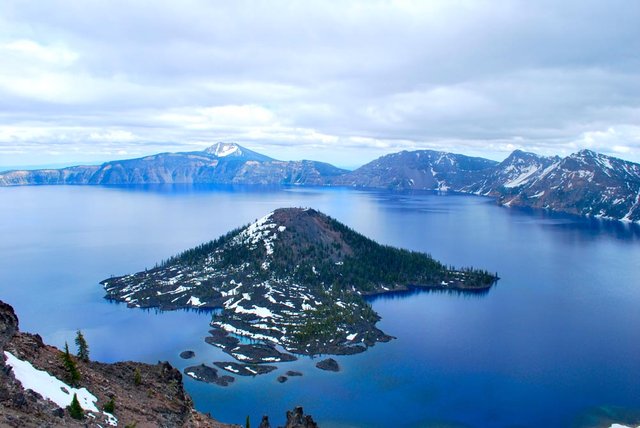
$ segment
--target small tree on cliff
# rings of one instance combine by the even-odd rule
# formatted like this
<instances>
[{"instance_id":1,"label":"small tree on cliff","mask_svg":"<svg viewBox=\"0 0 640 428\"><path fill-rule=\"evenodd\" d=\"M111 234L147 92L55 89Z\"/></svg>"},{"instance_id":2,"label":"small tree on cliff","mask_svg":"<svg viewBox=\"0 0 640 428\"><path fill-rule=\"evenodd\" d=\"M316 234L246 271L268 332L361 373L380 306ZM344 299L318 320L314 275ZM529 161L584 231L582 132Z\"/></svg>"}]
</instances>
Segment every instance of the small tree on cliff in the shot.
<instances>
[{"instance_id":1,"label":"small tree on cliff","mask_svg":"<svg viewBox=\"0 0 640 428\"><path fill-rule=\"evenodd\" d=\"M134 384L137 386L141 384L142 383L142 379L141 374L138 368L136 368L134 372Z\"/></svg>"},{"instance_id":2,"label":"small tree on cliff","mask_svg":"<svg viewBox=\"0 0 640 428\"><path fill-rule=\"evenodd\" d=\"M71 417L80 420L84 418L84 412L77 398L77 394L74 394L73 398L70 404L67 408Z\"/></svg>"},{"instance_id":3,"label":"small tree on cliff","mask_svg":"<svg viewBox=\"0 0 640 428\"><path fill-rule=\"evenodd\" d=\"M77 348L77 355L79 359L86 362L89 361L89 348L87 343L81 331L79 329L76 336L75 341Z\"/></svg>"},{"instance_id":4,"label":"small tree on cliff","mask_svg":"<svg viewBox=\"0 0 640 428\"><path fill-rule=\"evenodd\" d=\"M68 345L65 341L65 349L63 353L62 351L60 356L64 367L67 373L68 380L72 385L76 385L80 379L80 374L78 370L75 362L69 351Z\"/></svg>"}]
</instances>

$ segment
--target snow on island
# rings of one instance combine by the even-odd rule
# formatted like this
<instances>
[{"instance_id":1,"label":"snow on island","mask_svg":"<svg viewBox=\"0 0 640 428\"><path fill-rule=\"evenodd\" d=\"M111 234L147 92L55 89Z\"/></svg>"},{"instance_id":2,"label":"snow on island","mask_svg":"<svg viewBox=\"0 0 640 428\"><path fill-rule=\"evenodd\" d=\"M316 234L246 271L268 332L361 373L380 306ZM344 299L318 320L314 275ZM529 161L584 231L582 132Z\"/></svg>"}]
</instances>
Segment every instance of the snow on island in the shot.
<instances>
[{"instance_id":1,"label":"snow on island","mask_svg":"<svg viewBox=\"0 0 640 428\"><path fill-rule=\"evenodd\" d=\"M363 352L378 342L385 342L393 339L375 326L379 318L363 296L407 290L409 285L429 288L478 292L486 292L498 278L485 271L470 268L459 270L449 269L428 255L380 245L316 210L299 208L282 208L271 212L250 224L175 256L153 269L102 281L109 299L127 302L128 306L159 307L163 309L199 308L216 310L211 322L212 336L205 339L208 343L219 347L239 362L266 363L287 358L274 351L277 345L286 351L305 355L326 354L348 355ZM239 342L247 338L251 345ZM203 375L197 371L193 371L196 377Z\"/></svg>"},{"instance_id":2,"label":"snow on island","mask_svg":"<svg viewBox=\"0 0 640 428\"><path fill-rule=\"evenodd\" d=\"M30 389L56 404L61 408L65 408L71 404L74 394L76 394L81 407L87 411L97 413L104 413L110 426L118 426L117 418L111 414L106 412L100 412L96 406L97 397L95 396L85 388L74 388L63 382L45 371L37 369L28 361L24 361L19 359L9 352L4 351L7 360L6 364L12 368L15 377L22 385L25 390Z\"/></svg>"}]
</instances>

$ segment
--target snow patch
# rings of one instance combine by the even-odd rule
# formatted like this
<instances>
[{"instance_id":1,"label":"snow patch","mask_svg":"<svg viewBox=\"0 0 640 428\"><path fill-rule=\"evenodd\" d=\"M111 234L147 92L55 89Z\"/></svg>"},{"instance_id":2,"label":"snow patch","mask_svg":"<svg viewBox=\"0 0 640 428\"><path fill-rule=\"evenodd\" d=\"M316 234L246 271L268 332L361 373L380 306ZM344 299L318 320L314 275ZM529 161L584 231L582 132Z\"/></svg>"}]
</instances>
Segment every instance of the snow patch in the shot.
<instances>
[{"instance_id":1,"label":"snow patch","mask_svg":"<svg viewBox=\"0 0 640 428\"><path fill-rule=\"evenodd\" d=\"M189 305L198 307L203 305L204 303L200 301L199 297L191 296L187 302L186 304Z\"/></svg>"},{"instance_id":2,"label":"snow patch","mask_svg":"<svg viewBox=\"0 0 640 428\"><path fill-rule=\"evenodd\" d=\"M9 352L3 351L7 359L6 364L12 367L15 377L22 385L24 389L30 389L36 392L46 399L56 403L59 407L64 408L70 405L75 393L81 406L85 410L100 413L96 405L97 398L85 388L76 389L68 385L45 371L36 369L30 362L21 360Z\"/></svg>"},{"instance_id":3,"label":"snow patch","mask_svg":"<svg viewBox=\"0 0 640 428\"><path fill-rule=\"evenodd\" d=\"M525 184L528 180L534 173L538 171L539 167L536 165L531 165L526 168L524 168L520 174L516 178L506 182L503 186L507 188L511 188L521 186L519 185Z\"/></svg>"}]
</instances>

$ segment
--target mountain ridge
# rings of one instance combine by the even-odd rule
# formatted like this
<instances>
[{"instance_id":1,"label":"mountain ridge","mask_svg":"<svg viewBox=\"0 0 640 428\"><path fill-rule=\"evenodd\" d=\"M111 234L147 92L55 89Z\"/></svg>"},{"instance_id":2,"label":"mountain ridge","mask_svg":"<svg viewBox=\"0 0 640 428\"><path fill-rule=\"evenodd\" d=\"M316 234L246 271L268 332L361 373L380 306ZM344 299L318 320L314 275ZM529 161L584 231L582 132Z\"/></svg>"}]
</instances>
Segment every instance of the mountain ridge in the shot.
<instances>
[{"instance_id":1,"label":"mountain ridge","mask_svg":"<svg viewBox=\"0 0 640 428\"><path fill-rule=\"evenodd\" d=\"M443 192L457 192L492 197L503 206L528 207L585 216L630 222L640 222L640 164L601 154L584 149L563 158L556 156L542 156L517 149L501 162L488 159L432 150L403 151L382 156L352 171L341 169L330 164L311 160L291 161L280 161L250 150L234 143L219 142L201 151L157 154L134 159L107 162L100 165L78 166L59 169L19 170L0 173L0 186L80 184L90 185L109 184L197 183L263 185L336 186L401 190L433 190Z\"/></svg>"}]
</instances>

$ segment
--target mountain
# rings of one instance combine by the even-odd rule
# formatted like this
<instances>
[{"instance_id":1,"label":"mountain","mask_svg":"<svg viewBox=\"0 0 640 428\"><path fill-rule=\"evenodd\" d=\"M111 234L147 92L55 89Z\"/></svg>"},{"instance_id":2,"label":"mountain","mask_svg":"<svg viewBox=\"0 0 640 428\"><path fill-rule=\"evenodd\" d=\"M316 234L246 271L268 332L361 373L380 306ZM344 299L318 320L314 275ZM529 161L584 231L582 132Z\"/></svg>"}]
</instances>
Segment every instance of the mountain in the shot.
<instances>
[{"instance_id":1,"label":"mountain","mask_svg":"<svg viewBox=\"0 0 640 428\"><path fill-rule=\"evenodd\" d=\"M202 151L181 153L163 153L136 159L108 162L98 166L78 166L60 169L9 171L0 174L0 186L55 184L120 184L187 183L336 186L401 190L428 190L461 192L493 197L502 205L539 208L579 215L635 222L640 222L640 165L587 150L580 151L564 158L543 156L516 150L500 163L482 158L429 150L405 151L383 156L353 171L344 170L329 164L310 160L294 161L279 161L232 143L218 143Z\"/></svg>"},{"instance_id":2,"label":"mountain","mask_svg":"<svg viewBox=\"0 0 640 428\"><path fill-rule=\"evenodd\" d=\"M212 324L216 329L208 342L220 347L242 363L289 361L292 357L267 348L272 345L280 345L290 352L308 355L324 353L347 354L361 352L377 342L391 339L374 326L379 318L362 296L405 290L410 286L474 292L488 290L497 278L488 272L471 269L452 270L425 254L380 245L333 219L313 209L289 208L277 210L251 224L171 258L153 269L102 281L108 299L125 302L134 307L158 307L162 309L193 308L220 308L221 312L215 315ZM239 345L237 339L225 334L231 333L263 341L270 346Z\"/></svg>"},{"instance_id":3,"label":"mountain","mask_svg":"<svg viewBox=\"0 0 640 428\"><path fill-rule=\"evenodd\" d=\"M551 158L546 161L544 168L540 167L524 179L509 182L491 194L498 195L500 203L509 206L523 206L547 209L579 215L631 221L640 221L640 165L586 150L582 150L564 158Z\"/></svg>"},{"instance_id":4,"label":"mountain","mask_svg":"<svg viewBox=\"0 0 640 428\"><path fill-rule=\"evenodd\" d=\"M0 427L42 427L65 426L77 427L132 426L137 422L140 426L235 428L240 426L220 423L210 417L194 410L192 400L184 389L180 372L166 362L153 365L134 362L124 362L108 364L71 358L80 373L80 378L74 388L63 363L60 349L44 344L40 336L19 332L17 316L11 306L0 300ZM66 407L71 401L75 393L85 414L82 420L73 419ZM115 406L108 412L102 408L113 399ZM139 382L134 380L139 372ZM239 421L244 416L238 415Z\"/></svg>"},{"instance_id":5,"label":"mountain","mask_svg":"<svg viewBox=\"0 0 640 428\"><path fill-rule=\"evenodd\" d=\"M333 184L367 188L432 190L468 193L494 197L501 205L539 208L579 215L635 222L640 221L640 164L630 162L586 150L580 151L564 158L539 156L535 154L516 150L500 163L485 159L441 152L423 150L410 152L402 152L382 157L349 173L328 180Z\"/></svg>"},{"instance_id":6,"label":"mountain","mask_svg":"<svg viewBox=\"0 0 640 428\"><path fill-rule=\"evenodd\" d=\"M131 184L176 183L245 184L281 185L288 184L323 185L328 178L342 174L346 171L325 163L305 160L301 161L279 161L232 143L218 143L202 151L179 153L162 153L135 159L107 162L99 166L78 166L60 169L9 171L0 174L0 185L6 186L19 185L64 184Z\"/></svg>"},{"instance_id":7,"label":"mountain","mask_svg":"<svg viewBox=\"0 0 640 428\"><path fill-rule=\"evenodd\" d=\"M469 185L459 188L458 191L488 196L501 196L501 189L510 189L517 188L531 181L541 174L544 170L555 162L559 161L560 157L545 157L515 149L505 160L498 164L494 165L491 169L484 171L482 179L476 181Z\"/></svg>"},{"instance_id":8,"label":"mountain","mask_svg":"<svg viewBox=\"0 0 640 428\"><path fill-rule=\"evenodd\" d=\"M458 189L476 182L482 178L487 170L495 166L497 162L486 159L430 150L421 150L417 151L404 151L379 158L349 173L330 179L331 184L345 186L396 189L424 189L445 191Z\"/></svg>"}]
</instances>

